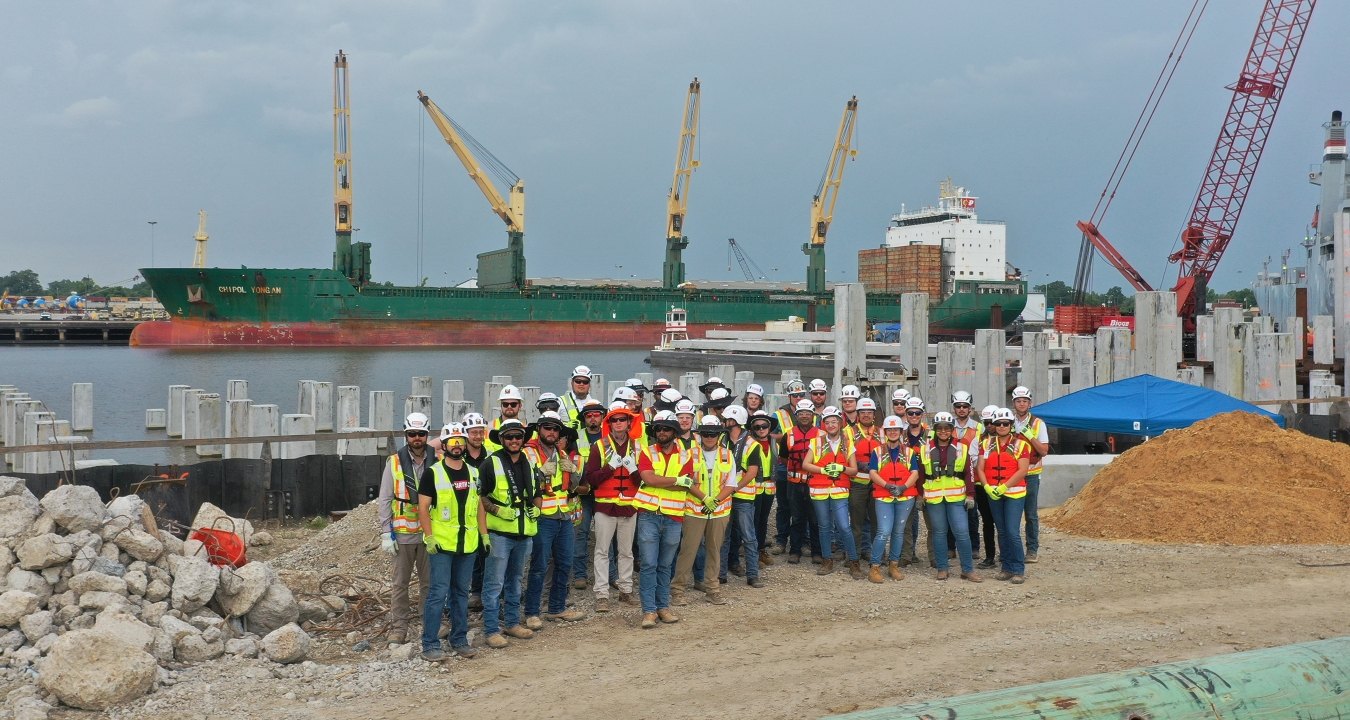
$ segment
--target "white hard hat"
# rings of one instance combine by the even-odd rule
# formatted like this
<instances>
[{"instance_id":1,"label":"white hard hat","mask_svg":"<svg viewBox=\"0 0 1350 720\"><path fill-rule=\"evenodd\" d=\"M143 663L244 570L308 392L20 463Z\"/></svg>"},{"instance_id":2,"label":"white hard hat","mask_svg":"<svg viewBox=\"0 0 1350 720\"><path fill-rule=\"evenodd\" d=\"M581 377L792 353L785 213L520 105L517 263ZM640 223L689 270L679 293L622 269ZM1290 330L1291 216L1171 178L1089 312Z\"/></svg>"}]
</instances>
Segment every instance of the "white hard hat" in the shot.
<instances>
[{"instance_id":1,"label":"white hard hat","mask_svg":"<svg viewBox=\"0 0 1350 720\"><path fill-rule=\"evenodd\" d=\"M814 414L814 404L809 400L804 399L797 402L795 406L795 413L808 412Z\"/></svg>"},{"instance_id":2,"label":"white hard hat","mask_svg":"<svg viewBox=\"0 0 1350 720\"><path fill-rule=\"evenodd\" d=\"M857 409L859 412L866 411L876 411L876 403L870 398L864 397L859 400L857 404Z\"/></svg>"},{"instance_id":3,"label":"white hard hat","mask_svg":"<svg viewBox=\"0 0 1350 720\"><path fill-rule=\"evenodd\" d=\"M724 382L718 377L709 377L704 385L724 385Z\"/></svg>"},{"instance_id":4,"label":"white hard hat","mask_svg":"<svg viewBox=\"0 0 1350 720\"><path fill-rule=\"evenodd\" d=\"M543 405L550 402L553 403L559 407L561 407L561 403L560 399L556 394L549 392L544 392L540 394L535 406L539 409L543 409Z\"/></svg>"},{"instance_id":5,"label":"white hard hat","mask_svg":"<svg viewBox=\"0 0 1350 720\"><path fill-rule=\"evenodd\" d=\"M1031 399L1032 395L1030 389L1024 386L1016 386L1012 392L1012 398L1017 399L1022 398Z\"/></svg>"},{"instance_id":6,"label":"white hard hat","mask_svg":"<svg viewBox=\"0 0 1350 720\"><path fill-rule=\"evenodd\" d=\"M653 417L651 424L654 428L664 427L673 429L678 432L680 428L678 419L674 413L664 410L656 413Z\"/></svg>"},{"instance_id":7,"label":"white hard hat","mask_svg":"<svg viewBox=\"0 0 1350 720\"><path fill-rule=\"evenodd\" d=\"M676 403L675 408L675 414L680 415L678 414L696 415L696 407L692 401L685 399Z\"/></svg>"},{"instance_id":8,"label":"white hard hat","mask_svg":"<svg viewBox=\"0 0 1350 720\"><path fill-rule=\"evenodd\" d=\"M637 392L631 387L624 386L617 388L614 394L614 399L626 401L639 399Z\"/></svg>"},{"instance_id":9,"label":"white hard hat","mask_svg":"<svg viewBox=\"0 0 1350 720\"><path fill-rule=\"evenodd\" d=\"M959 404L970 404L972 401L972 397L970 393L966 391L959 390L952 393L951 398L952 405Z\"/></svg>"},{"instance_id":10,"label":"white hard hat","mask_svg":"<svg viewBox=\"0 0 1350 720\"><path fill-rule=\"evenodd\" d=\"M903 430L905 426L904 420L896 415L888 415L883 421L881 428L884 430L894 429L899 430Z\"/></svg>"},{"instance_id":11,"label":"white hard hat","mask_svg":"<svg viewBox=\"0 0 1350 720\"><path fill-rule=\"evenodd\" d=\"M822 420L831 417L843 419L843 414L841 410L834 406L826 406L821 413Z\"/></svg>"},{"instance_id":12,"label":"white hard hat","mask_svg":"<svg viewBox=\"0 0 1350 720\"><path fill-rule=\"evenodd\" d=\"M954 426L955 418L951 413L945 412L937 412L933 418L933 424L935 427L939 425L945 424Z\"/></svg>"},{"instance_id":13,"label":"white hard hat","mask_svg":"<svg viewBox=\"0 0 1350 720\"><path fill-rule=\"evenodd\" d=\"M828 386L823 379L812 379L808 387L809 391L815 392L828 390Z\"/></svg>"},{"instance_id":14,"label":"white hard hat","mask_svg":"<svg viewBox=\"0 0 1350 720\"><path fill-rule=\"evenodd\" d=\"M500 390L498 401L511 400L523 401L523 397L519 389L514 385L507 384Z\"/></svg>"},{"instance_id":15,"label":"white hard hat","mask_svg":"<svg viewBox=\"0 0 1350 720\"><path fill-rule=\"evenodd\" d=\"M739 405L731 405L724 409L723 414L724 419L730 421L734 421L741 426L745 426L748 419L748 414L745 408Z\"/></svg>"},{"instance_id":16,"label":"white hard hat","mask_svg":"<svg viewBox=\"0 0 1350 720\"><path fill-rule=\"evenodd\" d=\"M458 437L464 438L468 437L462 424L458 423L448 423L442 427L439 439L443 442L452 437Z\"/></svg>"},{"instance_id":17,"label":"white hard hat","mask_svg":"<svg viewBox=\"0 0 1350 720\"><path fill-rule=\"evenodd\" d=\"M904 401L909 399L910 395L909 391L904 388L899 388L894 390L891 397L892 401Z\"/></svg>"},{"instance_id":18,"label":"white hard hat","mask_svg":"<svg viewBox=\"0 0 1350 720\"><path fill-rule=\"evenodd\" d=\"M584 415L590 412L597 412L606 413L606 406L601 400L592 397L588 397L579 410L580 414Z\"/></svg>"},{"instance_id":19,"label":"white hard hat","mask_svg":"<svg viewBox=\"0 0 1350 720\"><path fill-rule=\"evenodd\" d=\"M403 429L405 432L410 431L424 431L429 433L430 421L426 414L415 412L406 416Z\"/></svg>"},{"instance_id":20,"label":"white hard hat","mask_svg":"<svg viewBox=\"0 0 1350 720\"><path fill-rule=\"evenodd\" d=\"M993 419L995 413L998 409L998 406L990 404L981 409L980 414L981 421L988 421Z\"/></svg>"},{"instance_id":21,"label":"white hard hat","mask_svg":"<svg viewBox=\"0 0 1350 720\"><path fill-rule=\"evenodd\" d=\"M752 383L748 385L746 390L746 394L752 394L757 395L763 397L764 393L764 389L761 385Z\"/></svg>"},{"instance_id":22,"label":"white hard hat","mask_svg":"<svg viewBox=\"0 0 1350 720\"><path fill-rule=\"evenodd\" d=\"M640 392L646 392L648 389L642 381L638 378L630 378L625 381L625 386Z\"/></svg>"},{"instance_id":23,"label":"white hard hat","mask_svg":"<svg viewBox=\"0 0 1350 720\"><path fill-rule=\"evenodd\" d=\"M551 411L545 411L540 414L539 419L535 422L536 426L541 426L545 424L555 424L561 426L565 425L565 424L561 417L557 412Z\"/></svg>"},{"instance_id":24,"label":"white hard hat","mask_svg":"<svg viewBox=\"0 0 1350 720\"><path fill-rule=\"evenodd\" d=\"M993 421L1014 421L1015 417L1013 411L1007 408L999 408L993 413Z\"/></svg>"},{"instance_id":25,"label":"white hard hat","mask_svg":"<svg viewBox=\"0 0 1350 720\"><path fill-rule=\"evenodd\" d=\"M805 385L799 380L791 380L785 387L785 392L790 395L799 394L805 394L806 392Z\"/></svg>"},{"instance_id":26,"label":"white hard hat","mask_svg":"<svg viewBox=\"0 0 1350 720\"><path fill-rule=\"evenodd\" d=\"M466 431L473 428L486 428L487 424L483 415L475 412L465 413L462 423Z\"/></svg>"},{"instance_id":27,"label":"white hard hat","mask_svg":"<svg viewBox=\"0 0 1350 720\"><path fill-rule=\"evenodd\" d=\"M670 381L666 378L657 378L653 384L653 389L662 389L671 387Z\"/></svg>"},{"instance_id":28,"label":"white hard hat","mask_svg":"<svg viewBox=\"0 0 1350 720\"><path fill-rule=\"evenodd\" d=\"M627 404L621 400L614 400L609 406L609 411L622 410L627 410L628 408Z\"/></svg>"},{"instance_id":29,"label":"white hard hat","mask_svg":"<svg viewBox=\"0 0 1350 720\"><path fill-rule=\"evenodd\" d=\"M914 409L923 410L925 409L925 405L922 399L917 396L910 396L905 402L905 409L908 410Z\"/></svg>"},{"instance_id":30,"label":"white hard hat","mask_svg":"<svg viewBox=\"0 0 1350 720\"><path fill-rule=\"evenodd\" d=\"M842 388L839 395L840 399L851 398L856 399L861 397L861 393L858 387L854 385L847 385Z\"/></svg>"},{"instance_id":31,"label":"white hard hat","mask_svg":"<svg viewBox=\"0 0 1350 720\"><path fill-rule=\"evenodd\" d=\"M572 379L583 377L589 379L592 377L592 373L589 367L584 365L578 365L573 370L571 376Z\"/></svg>"},{"instance_id":32,"label":"white hard hat","mask_svg":"<svg viewBox=\"0 0 1350 720\"><path fill-rule=\"evenodd\" d=\"M663 391L660 396L660 400L669 403L677 403L684 397L679 391L672 388L670 388Z\"/></svg>"}]
</instances>

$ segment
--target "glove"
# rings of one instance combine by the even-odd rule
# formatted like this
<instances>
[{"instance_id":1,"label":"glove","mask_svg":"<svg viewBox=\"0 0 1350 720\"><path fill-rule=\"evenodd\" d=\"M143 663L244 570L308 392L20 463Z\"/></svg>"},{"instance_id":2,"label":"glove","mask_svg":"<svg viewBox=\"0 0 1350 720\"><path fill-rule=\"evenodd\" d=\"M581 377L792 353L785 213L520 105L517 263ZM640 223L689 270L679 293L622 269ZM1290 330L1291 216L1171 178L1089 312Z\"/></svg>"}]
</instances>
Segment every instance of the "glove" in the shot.
<instances>
[{"instance_id":1,"label":"glove","mask_svg":"<svg viewBox=\"0 0 1350 720\"><path fill-rule=\"evenodd\" d=\"M831 478L837 478L843 471L843 466L836 463L832 463L827 465L823 468L824 474Z\"/></svg>"},{"instance_id":2,"label":"glove","mask_svg":"<svg viewBox=\"0 0 1350 720\"><path fill-rule=\"evenodd\" d=\"M703 498L702 504L706 515L715 512L718 504L716 498L710 495L708 495Z\"/></svg>"},{"instance_id":3,"label":"glove","mask_svg":"<svg viewBox=\"0 0 1350 720\"><path fill-rule=\"evenodd\" d=\"M675 481L675 486L683 488L690 488L694 481L688 476L679 476Z\"/></svg>"},{"instance_id":4,"label":"glove","mask_svg":"<svg viewBox=\"0 0 1350 720\"><path fill-rule=\"evenodd\" d=\"M397 542L393 539L392 533L381 537L381 547L382 551L392 556L397 555Z\"/></svg>"},{"instance_id":5,"label":"glove","mask_svg":"<svg viewBox=\"0 0 1350 720\"><path fill-rule=\"evenodd\" d=\"M541 471L547 478L552 478L558 467L558 461L551 459L540 466Z\"/></svg>"},{"instance_id":6,"label":"glove","mask_svg":"<svg viewBox=\"0 0 1350 720\"><path fill-rule=\"evenodd\" d=\"M525 510L526 516L532 519L538 518L540 514L540 509L532 505L528 505Z\"/></svg>"},{"instance_id":7,"label":"glove","mask_svg":"<svg viewBox=\"0 0 1350 720\"><path fill-rule=\"evenodd\" d=\"M439 552L439 548L432 536L424 536L424 544L428 555L433 555Z\"/></svg>"},{"instance_id":8,"label":"glove","mask_svg":"<svg viewBox=\"0 0 1350 720\"><path fill-rule=\"evenodd\" d=\"M572 473L577 471L577 465L568 457L564 456L559 459L558 464L564 472Z\"/></svg>"},{"instance_id":9,"label":"glove","mask_svg":"<svg viewBox=\"0 0 1350 720\"><path fill-rule=\"evenodd\" d=\"M485 533L480 535L480 549L489 554L491 550L491 539L490 534Z\"/></svg>"},{"instance_id":10,"label":"glove","mask_svg":"<svg viewBox=\"0 0 1350 720\"><path fill-rule=\"evenodd\" d=\"M898 497L902 494L903 490L903 486L896 484L891 484L887 487L892 498Z\"/></svg>"},{"instance_id":11,"label":"glove","mask_svg":"<svg viewBox=\"0 0 1350 720\"><path fill-rule=\"evenodd\" d=\"M609 467L617 470L618 468L627 466L625 462L628 458L615 454L610 459L607 463Z\"/></svg>"},{"instance_id":12,"label":"glove","mask_svg":"<svg viewBox=\"0 0 1350 720\"><path fill-rule=\"evenodd\" d=\"M625 456L623 459L623 465L630 473L638 471L638 464L631 456Z\"/></svg>"},{"instance_id":13,"label":"glove","mask_svg":"<svg viewBox=\"0 0 1350 720\"><path fill-rule=\"evenodd\" d=\"M964 501L964 506L966 510L970 510L975 509L976 505L975 498L967 496Z\"/></svg>"},{"instance_id":14,"label":"glove","mask_svg":"<svg viewBox=\"0 0 1350 720\"><path fill-rule=\"evenodd\" d=\"M518 511L513 507L501 506L497 506L495 510L491 512L498 518L508 521L514 521L519 515Z\"/></svg>"}]
</instances>

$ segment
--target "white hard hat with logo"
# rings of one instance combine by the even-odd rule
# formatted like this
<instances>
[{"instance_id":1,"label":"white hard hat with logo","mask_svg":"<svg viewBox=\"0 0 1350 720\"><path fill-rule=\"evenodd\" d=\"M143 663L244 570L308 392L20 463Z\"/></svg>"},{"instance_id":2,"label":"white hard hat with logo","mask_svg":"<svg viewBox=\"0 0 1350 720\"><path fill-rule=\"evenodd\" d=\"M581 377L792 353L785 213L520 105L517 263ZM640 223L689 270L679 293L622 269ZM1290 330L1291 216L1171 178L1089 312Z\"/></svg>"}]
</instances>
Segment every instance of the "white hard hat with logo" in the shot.
<instances>
[{"instance_id":1,"label":"white hard hat with logo","mask_svg":"<svg viewBox=\"0 0 1350 720\"><path fill-rule=\"evenodd\" d=\"M463 415L462 423L465 430L476 428L486 428L487 424L484 416L476 412L470 412Z\"/></svg>"},{"instance_id":2,"label":"white hard hat with logo","mask_svg":"<svg viewBox=\"0 0 1350 720\"><path fill-rule=\"evenodd\" d=\"M990 421L994 419L994 415L999 408L995 405L990 404L981 409L980 414L981 421Z\"/></svg>"},{"instance_id":3,"label":"white hard hat with logo","mask_svg":"<svg viewBox=\"0 0 1350 720\"><path fill-rule=\"evenodd\" d=\"M893 429L898 430L902 430L906 427L903 419L896 415L888 415L883 421L881 428L884 430L888 430Z\"/></svg>"},{"instance_id":4,"label":"white hard hat with logo","mask_svg":"<svg viewBox=\"0 0 1350 720\"><path fill-rule=\"evenodd\" d=\"M500 401L510 400L523 401L523 397L519 389L515 385L507 384L501 390L498 399Z\"/></svg>"},{"instance_id":5,"label":"white hard hat with logo","mask_svg":"<svg viewBox=\"0 0 1350 720\"><path fill-rule=\"evenodd\" d=\"M828 390L828 386L823 379L812 379L808 387L811 392L819 392Z\"/></svg>"},{"instance_id":6,"label":"white hard hat with logo","mask_svg":"<svg viewBox=\"0 0 1350 720\"><path fill-rule=\"evenodd\" d=\"M840 399L846 399L848 398L857 399L861 397L861 393L858 387L854 385L847 385L842 388L839 395Z\"/></svg>"},{"instance_id":7,"label":"white hard hat with logo","mask_svg":"<svg viewBox=\"0 0 1350 720\"><path fill-rule=\"evenodd\" d=\"M685 399L676 403L675 408L675 414L680 415L678 414L696 415L696 407L692 401Z\"/></svg>"},{"instance_id":8,"label":"white hard hat with logo","mask_svg":"<svg viewBox=\"0 0 1350 720\"><path fill-rule=\"evenodd\" d=\"M748 414L745 408L739 405L733 405L726 407L723 411L723 419L736 422L739 426L745 426L748 418Z\"/></svg>"},{"instance_id":9,"label":"white hard hat with logo","mask_svg":"<svg viewBox=\"0 0 1350 720\"><path fill-rule=\"evenodd\" d=\"M1018 399L1022 398L1031 399L1032 395L1030 389L1024 386L1018 386L1013 389L1012 394L1012 399Z\"/></svg>"},{"instance_id":10,"label":"white hard hat with logo","mask_svg":"<svg viewBox=\"0 0 1350 720\"><path fill-rule=\"evenodd\" d=\"M843 412L838 408L834 406L826 406L821 413L821 420L832 417L843 419Z\"/></svg>"},{"instance_id":11,"label":"white hard hat with logo","mask_svg":"<svg viewBox=\"0 0 1350 720\"><path fill-rule=\"evenodd\" d=\"M429 433L430 421L427 415L419 412L414 412L406 416L403 428L404 432L413 431L421 431Z\"/></svg>"},{"instance_id":12,"label":"white hard hat with logo","mask_svg":"<svg viewBox=\"0 0 1350 720\"><path fill-rule=\"evenodd\" d=\"M972 397L970 393L966 391L959 390L952 393L951 398L952 405L959 404L965 404L969 405L972 401Z\"/></svg>"},{"instance_id":13,"label":"white hard hat with logo","mask_svg":"<svg viewBox=\"0 0 1350 720\"><path fill-rule=\"evenodd\" d=\"M579 365L574 368L572 372L571 379L581 378L592 379L592 373L589 367L584 365Z\"/></svg>"},{"instance_id":14,"label":"white hard hat with logo","mask_svg":"<svg viewBox=\"0 0 1350 720\"><path fill-rule=\"evenodd\" d=\"M857 409L859 412L866 411L876 411L876 403L870 398L865 397L860 399L857 404Z\"/></svg>"}]
</instances>

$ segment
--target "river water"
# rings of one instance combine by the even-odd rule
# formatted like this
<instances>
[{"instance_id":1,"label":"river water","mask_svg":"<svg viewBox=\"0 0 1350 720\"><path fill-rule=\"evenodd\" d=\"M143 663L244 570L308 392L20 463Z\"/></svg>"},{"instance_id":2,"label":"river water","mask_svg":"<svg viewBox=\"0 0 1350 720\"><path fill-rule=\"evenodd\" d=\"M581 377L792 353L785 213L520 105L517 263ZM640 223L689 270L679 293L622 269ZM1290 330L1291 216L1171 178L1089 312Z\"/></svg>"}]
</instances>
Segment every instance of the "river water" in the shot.
<instances>
[{"instance_id":1,"label":"river water","mask_svg":"<svg viewBox=\"0 0 1350 720\"><path fill-rule=\"evenodd\" d=\"M70 419L72 382L94 383L94 431L90 440L134 440L166 438L164 430L145 430L145 409L168 407L168 385L182 384L225 395L229 379L247 379L251 401L277 404L283 414L297 412L299 380L315 380L362 387L362 421L367 417L369 390L394 390L396 416L401 416L404 398L410 393L412 376L433 377L433 422L440 422L442 379L463 380L467 399L481 404L484 384L495 375L510 375L515 383L557 393L567 391L572 367L582 363L605 376L606 381L623 380L648 370L646 350L529 348L471 349L434 348L412 349L278 349L174 350L119 347L32 347L0 349L0 384L11 384L46 404L59 418ZM154 450L92 451L91 457L141 463L193 461L190 453Z\"/></svg>"}]
</instances>

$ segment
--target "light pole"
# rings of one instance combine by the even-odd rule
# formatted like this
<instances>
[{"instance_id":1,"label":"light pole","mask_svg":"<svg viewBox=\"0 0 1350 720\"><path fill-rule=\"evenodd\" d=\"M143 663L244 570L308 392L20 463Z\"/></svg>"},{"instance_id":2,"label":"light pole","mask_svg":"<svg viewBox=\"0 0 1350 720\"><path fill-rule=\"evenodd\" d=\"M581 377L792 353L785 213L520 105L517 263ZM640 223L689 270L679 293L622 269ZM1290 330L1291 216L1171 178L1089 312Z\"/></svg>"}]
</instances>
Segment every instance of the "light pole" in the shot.
<instances>
[{"instance_id":1,"label":"light pole","mask_svg":"<svg viewBox=\"0 0 1350 720\"><path fill-rule=\"evenodd\" d=\"M155 240L155 227L158 221L152 220L146 222L150 227L150 239L151 261L151 267L155 266L154 252Z\"/></svg>"}]
</instances>

